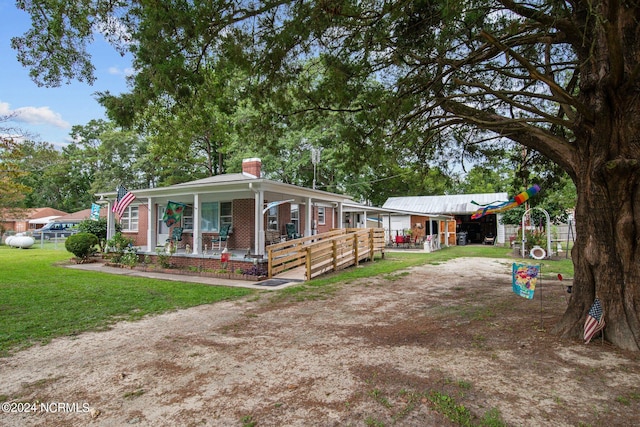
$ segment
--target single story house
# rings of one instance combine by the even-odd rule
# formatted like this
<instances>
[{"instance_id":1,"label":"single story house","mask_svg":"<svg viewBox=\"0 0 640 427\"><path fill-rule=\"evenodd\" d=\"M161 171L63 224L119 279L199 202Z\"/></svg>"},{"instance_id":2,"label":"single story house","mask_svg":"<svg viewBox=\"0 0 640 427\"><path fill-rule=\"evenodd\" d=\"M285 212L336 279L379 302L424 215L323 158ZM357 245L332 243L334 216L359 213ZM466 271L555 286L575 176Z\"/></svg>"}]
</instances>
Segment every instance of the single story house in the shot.
<instances>
[{"instance_id":1,"label":"single story house","mask_svg":"<svg viewBox=\"0 0 640 427\"><path fill-rule=\"evenodd\" d=\"M120 218L123 236L132 238L136 247L144 252L153 253L172 239L179 237L178 248L188 248L190 255L219 253L224 246L229 250L242 251L252 255L264 255L266 246L286 239L293 228L297 235L309 236L343 227L343 205L352 200L349 196L296 186L262 178L262 163L260 159L253 158L242 161L242 172L219 175L165 187L130 190L136 197L127 207ZM117 196L117 192L97 193L98 204L106 205L108 216L108 237L114 236L115 219L112 208ZM169 202L179 203L184 208L179 222L170 226L163 220ZM229 231L224 242L220 242L221 229Z\"/></svg>"},{"instance_id":2,"label":"single story house","mask_svg":"<svg viewBox=\"0 0 640 427\"><path fill-rule=\"evenodd\" d=\"M55 217L55 221L60 222L81 222L90 219L91 213L91 208L82 210L69 214L56 218ZM106 206L101 206L99 213L100 218L107 218L107 210Z\"/></svg>"},{"instance_id":3,"label":"single story house","mask_svg":"<svg viewBox=\"0 0 640 427\"><path fill-rule=\"evenodd\" d=\"M51 221L62 216L67 215L67 213L59 210L48 207L42 208L16 209L3 209L0 213L0 227L8 231L13 231L17 233L22 232L27 232L41 228L46 224Z\"/></svg>"},{"instance_id":4,"label":"single story house","mask_svg":"<svg viewBox=\"0 0 640 427\"><path fill-rule=\"evenodd\" d=\"M489 193L454 195L393 197L388 199L383 206L384 209L411 212L415 212L432 215L445 215L453 218L453 224L447 224L447 231L449 235L449 245L459 242L455 236L462 233L466 236L466 241L472 243L482 243L485 237L493 235L496 239L496 243L504 244L506 240L504 225L500 222L501 214L491 214L472 221L471 216L483 205L499 201L508 201L510 196L505 192ZM414 228L421 224L413 214L393 216L391 233L400 233L407 229ZM421 225L426 228L429 224ZM450 236L454 236L452 242Z\"/></svg>"}]
</instances>

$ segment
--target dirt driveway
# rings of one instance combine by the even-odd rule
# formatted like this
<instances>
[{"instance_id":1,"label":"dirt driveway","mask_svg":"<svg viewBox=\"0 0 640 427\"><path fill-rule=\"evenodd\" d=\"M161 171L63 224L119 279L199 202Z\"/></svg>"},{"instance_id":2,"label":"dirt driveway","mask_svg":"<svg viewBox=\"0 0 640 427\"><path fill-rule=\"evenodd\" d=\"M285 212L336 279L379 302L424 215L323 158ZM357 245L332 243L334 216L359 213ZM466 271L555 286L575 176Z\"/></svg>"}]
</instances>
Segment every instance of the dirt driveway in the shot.
<instances>
[{"instance_id":1,"label":"dirt driveway","mask_svg":"<svg viewBox=\"0 0 640 427\"><path fill-rule=\"evenodd\" d=\"M640 368L637 354L619 351L597 339L590 344L560 341L549 332L565 308L568 296L559 280L543 280L532 302L511 292L509 260L473 259L467 258L320 289L310 289L294 298L267 291L242 300L207 305L115 325L111 330L55 340L46 346L34 347L0 360L0 400L5 400L0 418L2 426L244 426L392 426L455 426L444 414L476 425L499 416L509 426L640 426Z\"/></svg>"}]
</instances>

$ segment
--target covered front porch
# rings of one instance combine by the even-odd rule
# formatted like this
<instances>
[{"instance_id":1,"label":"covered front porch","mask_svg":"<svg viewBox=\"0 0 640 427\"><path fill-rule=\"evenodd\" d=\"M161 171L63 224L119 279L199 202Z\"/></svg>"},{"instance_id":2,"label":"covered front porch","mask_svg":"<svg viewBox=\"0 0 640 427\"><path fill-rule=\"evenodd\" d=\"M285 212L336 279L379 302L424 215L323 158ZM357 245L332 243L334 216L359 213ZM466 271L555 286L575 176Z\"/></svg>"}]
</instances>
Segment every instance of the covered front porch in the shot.
<instances>
[{"instance_id":1,"label":"covered front porch","mask_svg":"<svg viewBox=\"0 0 640 427\"><path fill-rule=\"evenodd\" d=\"M120 219L123 226L122 235L134 240L134 245L146 254L151 255L171 244L176 254L182 254L189 258L214 258L225 249L251 259L266 256L266 246L304 236L312 236L341 227L342 209L344 202L351 200L348 196L311 189L260 178L260 159L248 159L243 165L243 173L219 175L172 186L131 191L136 197ZM108 238L115 234L116 217L112 210L117 193L99 193L100 203L108 205ZM182 206L181 218L173 223L167 221L166 213L170 203Z\"/></svg>"},{"instance_id":2,"label":"covered front porch","mask_svg":"<svg viewBox=\"0 0 640 427\"><path fill-rule=\"evenodd\" d=\"M327 272L340 270L367 260L373 260L376 253L384 257L384 230L371 228L367 229L336 229L329 232L306 237L302 237L267 246L267 256L250 254L240 250L229 250L225 248L220 252L194 254L183 250L169 251L161 250L154 252L138 252L139 259L154 263L161 257L174 269L195 272L226 272L240 276L251 276L257 278L284 278L288 280L301 281L310 279Z\"/></svg>"}]
</instances>

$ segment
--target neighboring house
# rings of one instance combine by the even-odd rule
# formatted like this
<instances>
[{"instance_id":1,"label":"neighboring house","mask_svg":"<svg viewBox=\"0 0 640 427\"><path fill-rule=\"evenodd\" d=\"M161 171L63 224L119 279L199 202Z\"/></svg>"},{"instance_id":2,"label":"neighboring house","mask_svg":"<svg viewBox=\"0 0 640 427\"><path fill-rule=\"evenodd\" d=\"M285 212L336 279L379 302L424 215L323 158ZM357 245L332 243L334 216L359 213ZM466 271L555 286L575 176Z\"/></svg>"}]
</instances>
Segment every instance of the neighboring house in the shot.
<instances>
[{"instance_id":1,"label":"neighboring house","mask_svg":"<svg viewBox=\"0 0 640 427\"><path fill-rule=\"evenodd\" d=\"M17 233L35 230L41 228L51 221L68 213L49 207L43 208L15 209L5 209L0 212L0 226L7 231L13 231Z\"/></svg>"},{"instance_id":2,"label":"neighboring house","mask_svg":"<svg viewBox=\"0 0 640 427\"><path fill-rule=\"evenodd\" d=\"M76 232L77 232L77 225L84 221L89 219L91 214L91 209L86 209L70 214L56 217L48 221L43 227L33 231L33 236L36 240L63 237L67 237ZM101 207L100 212L100 216L106 218L107 216L106 207Z\"/></svg>"},{"instance_id":3,"label":"neighboring house","mask_svg":"<svg viewBox=\"0 0 640 427\"><path fill-rule=\"evenodd\" d=\"M81 222L90 218L91 213L91 209L89 208L59 217L54 220L61 222ZM103 205L100 209L99 216L103 218L107 218L107 207Z\"/></svg>"},{"instance_id":4,"label":"neighboring house","mask_svg":"<svg viewBox=\"0 0 640 427\"><path fill-rule=\"evenodd\" d=\"M493 234L498 244L504 244L506 240L504 225L500 222L501 214L495 214L488 215L476 220L471 220L471 215L477 211L481 205L489 204L498 201L509 201L508 193L492 193L457 195L396 197L390 198L383 204L384 209L412 212L419 212L426 215L431 214L447 215L454 218L455 224L455 230L449 230L450 234L466 233L466 240L471 243L483 243L485 236ZM397 216L392 217L395 223L391 228L392 233L401 231L409 224L415 226L421 223L409 214L402 216ZM454 236L453 242L457 242ZM448 244L452 244L451 239Z\"/></svg>"},{"instance_id":5,"label":"neighboring house","mask_svg":"<svg viewBox=\"0 0 640 427\"><path fill-rule=\"evenodd\" d=\"M352 200L349 196L310 189L261 178L261 159L244 159L242 165L243 173L225 174L165 187L130 190L137 197L127 208L120 219L123 235L133 239L135 246L148 253L155 253L156 247L163 247L173 234L176 227L182 228L180 246L190 245L193 256L213 248L224 225L230 225L231 231L224 245L231 250L240 250L257 255L265 255L265 246L285 239L287 235L286 224L293 224L297 232L305 236L321 233L337 228L342 228L343 204ZM169 228L162 219L169 201L186 205L180 222ZM99 199L97 203L106 204L109 221L109 237L114 234L114 215L111 211L117 192L96 194Z\"/></svg>"}]
</instances>

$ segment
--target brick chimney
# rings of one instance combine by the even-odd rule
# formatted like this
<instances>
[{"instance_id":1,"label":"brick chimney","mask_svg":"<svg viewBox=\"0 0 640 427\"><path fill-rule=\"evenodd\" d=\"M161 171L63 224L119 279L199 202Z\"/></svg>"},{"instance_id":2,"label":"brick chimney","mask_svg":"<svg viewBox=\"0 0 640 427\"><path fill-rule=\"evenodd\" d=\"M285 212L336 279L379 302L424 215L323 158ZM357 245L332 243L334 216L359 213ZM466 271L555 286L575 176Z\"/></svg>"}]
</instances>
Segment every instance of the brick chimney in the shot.
<instances>
[{"instance_id":1,"label":"brick chimney","mask_svg":"<svg viewBox=\"0 0 640 427\"><path fill-rule=\"evenodd\" d=\"M257 158L252 158L248 159L244 159L242 162L242 172L257 178L261 178L261 159Z\"/></svg>"}]
</instances>

